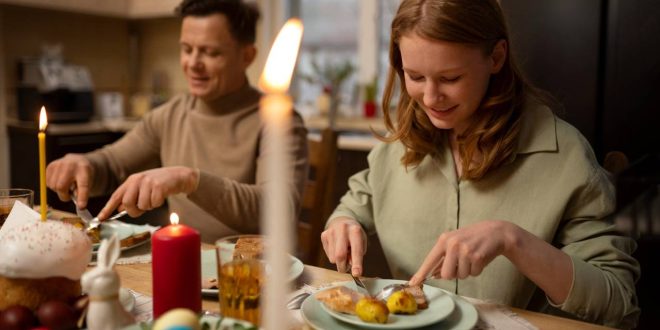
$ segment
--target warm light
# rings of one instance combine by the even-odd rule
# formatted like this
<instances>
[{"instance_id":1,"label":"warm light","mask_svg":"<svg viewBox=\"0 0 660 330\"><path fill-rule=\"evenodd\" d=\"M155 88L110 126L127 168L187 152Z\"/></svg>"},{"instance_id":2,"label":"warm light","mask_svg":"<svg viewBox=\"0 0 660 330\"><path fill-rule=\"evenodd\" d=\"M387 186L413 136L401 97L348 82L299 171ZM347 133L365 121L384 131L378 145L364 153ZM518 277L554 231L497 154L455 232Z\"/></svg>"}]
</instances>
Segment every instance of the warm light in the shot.
<instances>
[{"instance_id":1,"label":"warm light","mask_svg":"<svg viewBox=\"0 0 660 330\"><path fill-rule=\"evenodd\" d=\"M170 223L173 225L177 225L179 222L179 218L177 214L175 213L171 213L170 218Z\"/></svg>"},{"instance_id":2,"label":"warm light","mask_svg":"<svg viewBox=\"0 0 660 330\"><path fill-rule=\"evenodd\" d=\"M288 20L280 31L275 40L267 58L266 64L259 81L259 86L265 93L284 93L288 90L295 65L303 32L303 27L302 23L299 19L293 18Z\"/></svg>"},{"instance_id":3,"label":"warm light","mask_svg":"<svg viewBox=\"0 0 660 330\"><path fill-rule=\"evenodd\" d=\"M45 131L48 123L47 121L47 117L46 113L45 108L43 105L40 112L39 123L39 130L41 131Z\"/></svg>"}]
</instances>

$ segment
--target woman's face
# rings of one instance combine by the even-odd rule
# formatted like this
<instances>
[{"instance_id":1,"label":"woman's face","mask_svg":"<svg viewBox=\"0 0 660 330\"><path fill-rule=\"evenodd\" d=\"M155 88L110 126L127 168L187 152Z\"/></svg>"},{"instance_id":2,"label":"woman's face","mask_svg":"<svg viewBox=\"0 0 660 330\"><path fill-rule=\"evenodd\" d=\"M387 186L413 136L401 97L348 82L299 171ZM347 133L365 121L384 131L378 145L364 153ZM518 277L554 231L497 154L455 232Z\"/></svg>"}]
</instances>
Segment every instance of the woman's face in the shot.
<instances>
[{"instance_id":1,"label":"woman's face","mask_svg":"<svg viewBox=\"0 0 660 330\"><path fill-rule=\"evenodd\" d=\"M188 83L189 92L203 100L210 101L239 89L245 82L245 71L254 58L254 47L250 45L241 46L230 33L228 21L223 14L213 14L206 16L188 16L183 19L180 40L180 62Z\"/></svg>"},{"instance_id":2,"label":"woman's face","mask_svg":"<svg viewBox=\"0 0 660 330\"><path fill-rule=\"evenodd\" d=\"M425 112L434 126L439 129L449 129L460 134L469 124L487 90L491 74L498 72L502 65L504 52L499 54L506 46L505 42L500 42L491 55L486 56L480 48L472 47L462 44L423 38L414 33L402 36L399 43L405 79L405 87L408 93L420 106Z\"/></svg>"}]
</instances>

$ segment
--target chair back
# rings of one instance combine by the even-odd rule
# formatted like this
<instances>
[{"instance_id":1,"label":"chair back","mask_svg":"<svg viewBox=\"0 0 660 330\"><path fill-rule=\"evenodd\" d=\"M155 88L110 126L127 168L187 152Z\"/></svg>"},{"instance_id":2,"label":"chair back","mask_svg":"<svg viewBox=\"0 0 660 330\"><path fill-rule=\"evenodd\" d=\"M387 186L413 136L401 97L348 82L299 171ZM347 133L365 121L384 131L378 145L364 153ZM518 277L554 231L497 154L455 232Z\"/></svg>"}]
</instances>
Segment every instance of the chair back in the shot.
<instances>
[{"instance_id":1,"label":"chair back","mask_svg":"<svg viewBox=\"0 0 660 330\"><path fill-rule=\"evenodd\" d=\"M326 128L321 133L321 140L308 139L309 161L310 168L303 192L300 217L297 224L297 254L305 264L319 265L322 260L320 236L324 228L325 223L334 207L333 200L336 169L338 161L337 154L338 149L337 145L338 133L330 128Z\"/></svg>"}]
</instances>

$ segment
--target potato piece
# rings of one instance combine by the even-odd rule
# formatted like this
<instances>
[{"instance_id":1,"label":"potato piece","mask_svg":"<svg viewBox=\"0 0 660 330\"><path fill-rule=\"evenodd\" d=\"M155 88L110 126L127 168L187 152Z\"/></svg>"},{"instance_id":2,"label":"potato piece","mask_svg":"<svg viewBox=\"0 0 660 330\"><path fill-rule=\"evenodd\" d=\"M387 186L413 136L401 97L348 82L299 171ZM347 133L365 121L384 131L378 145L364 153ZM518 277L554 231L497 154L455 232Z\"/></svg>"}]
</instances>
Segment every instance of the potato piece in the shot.
<instances>
[{"instance_id":1,"label":"potato piece","mask_svg":"<svg viewBox=\"0 0 660 330\"><path fill-rule=\"evenodd\" d=\"M358 317L362 320L366 322L373 323L378 323L383 324L388 322L389 311L385 303L380 300L367 297L363 297L365 298L360 299L356 305L356 309L355 310Z\"/></svg>"},{"instance_id":2,"label":"potato piece","mask_svg":"<svg viewBox=\"0 0 660 330\"><path fill-rule=\"evenodd\" d=\"M415 314L417 311L417 304L414 296L410 293L406 291L397 291L392 294L387 300L387 307L390 312L396 314Z\"/></svg>"}]
</instances>

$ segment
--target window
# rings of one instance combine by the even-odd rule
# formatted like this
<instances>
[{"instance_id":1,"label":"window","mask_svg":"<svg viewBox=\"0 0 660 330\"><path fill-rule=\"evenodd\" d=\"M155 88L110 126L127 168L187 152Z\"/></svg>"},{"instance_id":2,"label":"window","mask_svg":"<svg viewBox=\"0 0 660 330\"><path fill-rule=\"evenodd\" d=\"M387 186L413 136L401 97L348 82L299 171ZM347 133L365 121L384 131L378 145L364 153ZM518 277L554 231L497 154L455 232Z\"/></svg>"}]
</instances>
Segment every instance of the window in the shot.
<instances>
[{"instance_id":1,"label":"window","mask_svg":"<svg viewBox=\"0 0 660 330\"><path fill-rule=\"evenodd\" d=\"M344 82L338 94L340 99L339 114L345 116L361 116L362 86L373 81L376 76L378 87L377 100L380 99L389 64L388 60L390 23L398 6L399 0L289 0L290 15L300 17L303 21L305 28L296 74L292 86L292 93L296 101L296 107L305 116L317 115L316 100L323 90L324 84L319 77L320 71L313 68L315 63L319 69L337 69L349 62L355 69Z\"/></svg>"}]
</instances>

